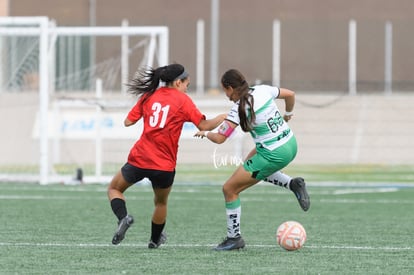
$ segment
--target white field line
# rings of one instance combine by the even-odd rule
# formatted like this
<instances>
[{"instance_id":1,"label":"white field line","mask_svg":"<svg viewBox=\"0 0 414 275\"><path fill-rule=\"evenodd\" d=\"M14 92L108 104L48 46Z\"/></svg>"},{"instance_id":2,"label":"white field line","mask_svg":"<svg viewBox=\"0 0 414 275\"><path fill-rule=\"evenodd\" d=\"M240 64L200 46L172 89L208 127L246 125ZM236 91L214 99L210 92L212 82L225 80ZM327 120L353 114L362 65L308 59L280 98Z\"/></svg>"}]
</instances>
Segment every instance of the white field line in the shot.
<instances>
[{"instance_id":1,"label":"white field line","mask_svg":"<svg viewBox=\"0 0 414 275\"><path fill-rule=\"evenodd\" d=\"M4 242L0 242L0 247L59 247L82 248L112 247L116 249L119 249L123 247L130 247L147 248L147 243L129 244L122 244L117 246L107 243L78 243L80 244L72 243L32 243L26 242L18 243ZM304 248L309 249L315 249L350 250L361 250L402 251L410 251L414 249L414 248L409 246L403 247L393 247L387 246L383 247L363 246L330 245L305 245ZM204 247L209 249L214 247L218 244L166 244L162 247L169 248L191 248ZM252 244L248 244L246 248L250 247L255 248L274 248L279 249L278 245Z\"/></svg>"},{"instance_id":2,"label":"white field line","mask_svg":"<svg viewBox=\"0 0 414 275\"><path fill-rule=\"evenodd\" d=\"M348 199L334 198L325 199L313 200L313 203L330 203L355 204L414 204L414 200L402 200L394 199L396 200L380 199ZM89 197L81 196L83 197L71 196L54 196L32 195L0 195L1 200L68 200L94 200L101 201L106 199L106 197ZM268 202L288 202L292 201L291 193L289 196L267 197L264 199ZM242 200L244 202L263 202L264 198L260 196L256 197L243 197ZM200 197L196 199L199 201L212 201L217 200L221 201L222 197L213 198L209 197ZM179 196L172 196L170 200L185 201L192 200L192 198ZM128 200L148 200L148 197L140 197L128 195Z\"/></svg>"},{"instance_id":3,"label":"white field line","mask_svg":"<svg viewBox=\"0 0 414 275\"><path fill-rule=\"evenodd\" d=\"M341 189L335 190L331 193L335 195L349 194L353 194L370 193L381 193L396 192L400 190L397 188L349 188L345 189Z\"/></svg>"},{"instance_id":4,"label":"white field line","mask_svg":"<svg viewBox=\"0 0 414 275\"><path fill-rule=\"evenodd\" d=\"M405 187L406 186L335 186L337 189L329 189L319 188L315 190L312 190L311 194L324 195L337 195L359 193L377 193L396 192ZM51 187L44 190L37 188L23 187L19 188L7 187L0 187L0 190L5 191L14 191L21 194L23 192L45 192L68 193L66 194L75 193L102 193L106 195L107 188L87 189L80 187L55 188ZM254 194L279 195L291 194L288 190L277 186L274 189L270 188L273 192L258 186L255 186L247 191L250 195ZM220 188L206 190L191 186L187 188L183 189L179 187L173 189L173 193L209 193L216 194L214 193L222 194L222 189ZM126 191L131 194L138 193L153 193L152 188L148 187L138 187L134 188L132 187Z\"/></svg>"},{"instance_id":5,"label":"white field line","mask_svg":"<svg viewBox=\"0 0 414 275\"><path fill-rule=\"evenodd\" d=\"M317 182L313 183L307 184L308 187L318 187L318 189L329 188L341 188L349 190L357 190L361 189L372 190L398 190L402 188L414 188L414 183L364 183L342 182ZM9 185L3 186L0 182L0 190L9 191L35 191L39 192L43 190L47 192L51 191L56 192L107 192L107 185L97 185L90 189L91 185L83 185L61 186L52 185L46 186L40 186L35 184L31 185L22 185L18 184L14 185ZM220 185L213 185L199 184L189 185L175 184L173 188L173 192L193 193L201 192L218 193L222 192ZM269 193L268 189L266 187L272 186L271 184L262 182L249 189L249 192L260 192ZM147 185L137 185L128 189L128 192L152 192L151 186ZM203 187L213 187L213 186L218 188L205 190ZM275 185L275 190L283 190L283 189Z\"/></svg>"}]
</instances>

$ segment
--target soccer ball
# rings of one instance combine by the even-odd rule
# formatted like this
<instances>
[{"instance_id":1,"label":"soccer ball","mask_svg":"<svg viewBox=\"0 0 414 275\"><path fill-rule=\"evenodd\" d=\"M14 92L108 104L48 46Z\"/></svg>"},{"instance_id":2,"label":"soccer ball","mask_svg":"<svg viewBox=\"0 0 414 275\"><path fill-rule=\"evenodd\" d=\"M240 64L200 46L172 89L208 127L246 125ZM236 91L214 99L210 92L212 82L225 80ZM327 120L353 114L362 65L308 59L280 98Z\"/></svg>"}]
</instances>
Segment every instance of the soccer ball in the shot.
<instances>
[{"instance_id":1,"label":"soccer ball","mask_svg":"<svg viewBox=\"0 0 414 275\"><path fill-rule=\"evenodd\" d=\"M306 240L306 232L303 226L299 223L295 221L286 221L279 226L277 230L276 236L277 242L283 249L290 251L297 250L301 248L304 244Z\"/></svg>"}]
</instances>

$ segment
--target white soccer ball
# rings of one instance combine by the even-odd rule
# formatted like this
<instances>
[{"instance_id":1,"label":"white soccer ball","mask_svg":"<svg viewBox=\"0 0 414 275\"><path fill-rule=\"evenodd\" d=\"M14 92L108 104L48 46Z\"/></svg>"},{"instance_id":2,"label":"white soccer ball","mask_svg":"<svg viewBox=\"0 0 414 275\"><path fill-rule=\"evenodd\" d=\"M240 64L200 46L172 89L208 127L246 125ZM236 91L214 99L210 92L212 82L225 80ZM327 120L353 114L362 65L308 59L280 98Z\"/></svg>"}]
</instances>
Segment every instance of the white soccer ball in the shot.
<instances>
[{"instance_id":1,"label":"white soccer ball","mask_svg":"<svg viewBox=\"0 0 414 275\"><path fill-rule=\"evenodd\" d=\"M303 226L299 223L295 221L286 221L279 226L277 230L276 236L277 242L283 249L290 251L297 250L301 248L304 244L306 240L306 232Z\"/></svg>"}]
</instances>

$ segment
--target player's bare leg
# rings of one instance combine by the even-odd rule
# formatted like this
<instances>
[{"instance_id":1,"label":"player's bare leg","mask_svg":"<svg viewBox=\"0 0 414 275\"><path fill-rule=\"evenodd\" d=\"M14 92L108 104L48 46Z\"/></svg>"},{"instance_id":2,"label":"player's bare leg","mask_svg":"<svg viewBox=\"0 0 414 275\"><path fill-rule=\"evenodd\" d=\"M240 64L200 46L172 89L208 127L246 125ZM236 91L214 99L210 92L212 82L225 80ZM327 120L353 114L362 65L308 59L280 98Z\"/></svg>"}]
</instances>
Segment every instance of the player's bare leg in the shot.
<instances>
[{"instance_id":1,"label":"player's bare leg","mask_svg":"<svg viewBox=\"0 0 414 275\"><path fill-rule=\"evenodd\" d=\"M168 188L154 188L154 210L152 218L151 232L151 236L150 241L147 248L158 248L162 244L166 242L166 235L163 231L166 222L167 212L167 207L169 194L171 190L171 186Z\"/></svg>"}]
</instances>

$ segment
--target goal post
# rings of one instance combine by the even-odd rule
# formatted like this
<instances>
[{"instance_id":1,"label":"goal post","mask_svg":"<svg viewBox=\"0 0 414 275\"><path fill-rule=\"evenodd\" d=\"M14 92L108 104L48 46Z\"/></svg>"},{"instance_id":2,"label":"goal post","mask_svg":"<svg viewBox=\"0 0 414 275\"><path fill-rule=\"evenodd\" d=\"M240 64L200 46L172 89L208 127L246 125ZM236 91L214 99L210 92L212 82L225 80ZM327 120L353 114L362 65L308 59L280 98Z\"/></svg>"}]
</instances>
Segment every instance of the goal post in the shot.
<instances>
[{"instance_id":1,"label":"goal post","mask_svg":"<svg viewBox=\"0 0 414 275\"><path fill-rule=\"evenodd\" d=\"M128 66L117 64L128 61L128 57L132 49L128 46L129 37L148 37L148 43L137 43L138 47L145 46L145 58L140 65L151 66L157 65L162 66L168 64L168 54L169 34L168 27L162 26L127 26L91 27L62 27L56 26L46 17L0 17L0 57L1 61L0 70L0 95L4 93L26 92L30 89L22 79L26 79L34 70L37 76L35 88L38 93L38 132L39 146L37 159L38 173L30 176L32 182L33 178L41 184L47 184L52 182L52 177L50 145L50 129L49 120L51 98L57 87L57 83L54 79L58 65L62 66L63 62L60 58L68 56L68 50L63 47L58 54L56 50L58 39L77 37L77 39L70 39L71 52L75 57L78 52L76 46L82 45L78 37L119 37L121 42L120 51L120 57L110 63L109 68L115 64L122 70L122 77L121 86L125 77L129 75ZM25 49L8 45L10 38L19 39L23 37L31 37L37 39L36 43L32 43L30 53ZM73 76L73 70L63 82L77 84L81 81ZM2 173L13 179L13 172L17 178L22 178L19 171L15 172L0 171L0 179ZM75 73L80 76L84 77L86 69L82 68ZM93 85L98 77L93 74L89 74L94 78L87 81ZM97 64L89 64L89 73L97 68ZM121 93L122 87L110 86ZM18 46L23 43L18 40L14 44ZM26 70L30 61L30 71ZM108 70L108 74L113 73ZM65 73L60 72L61 76Z\"/></svg>"},{"instance_id":2,"label":"goal post","mask_svg":"<svg viewBox=\"0 0 414 275\"><path fill-rule=\"evenodd\" d=\"M48 138L47 134L48 132L47 117L49 100L48 93L48 56L47 52L48 40L48 25L49 21L47 17L0 17L0 25L9 25L13 26L22 25L31 25L32 27L25 26L20 32L13 28L0 28L0 35L6 35L15 36L20 34L27 36L33 35L39 37L39 114L40 120L39 129L40 137L39 150L40 154L39 161L40 164L39 169L39 184L46 184L48 181Z\"/></svg>"}]
</instances>

